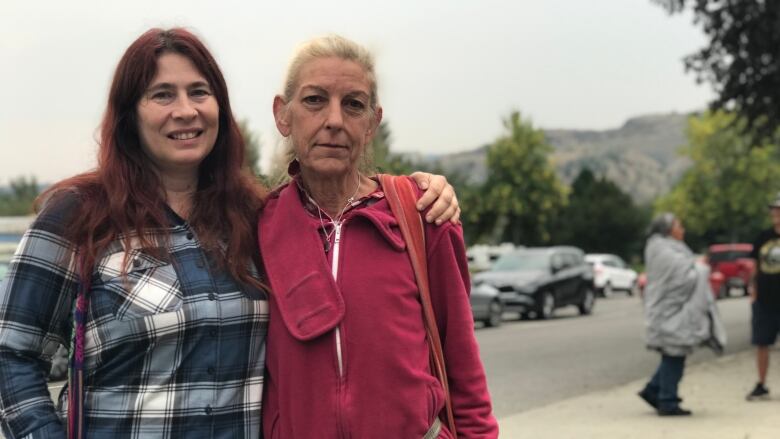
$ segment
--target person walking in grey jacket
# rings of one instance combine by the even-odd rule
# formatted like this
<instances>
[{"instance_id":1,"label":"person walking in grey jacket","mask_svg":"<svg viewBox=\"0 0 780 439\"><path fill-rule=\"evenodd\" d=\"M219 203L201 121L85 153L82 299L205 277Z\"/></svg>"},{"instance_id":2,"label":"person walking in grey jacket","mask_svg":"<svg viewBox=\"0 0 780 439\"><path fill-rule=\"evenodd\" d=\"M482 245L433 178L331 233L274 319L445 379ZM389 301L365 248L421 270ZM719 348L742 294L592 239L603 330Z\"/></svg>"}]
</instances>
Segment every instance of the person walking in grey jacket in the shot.
<instances>
[{"instance_id":1,"label":"person walking in grey jacket","mask_svg":"<svg viewBox=\"0 0 780 439\"><path fill-rule=\"evenodd\" d=\"M643 296L646 322L646 347L661 352L661 361L656 371L639 396L656 409L660 416L684 416L693 413L679 406L678 386L683 374L686 356L690 354L696 346L708 345L720 354L726 341L725 334L709 285L709 269L702 264L697 264L695 256L683 241L685 230L680 220L671 213L663 213L653 220L645 249L645 256L647 283Z\"/></svg>"}]
</instances>

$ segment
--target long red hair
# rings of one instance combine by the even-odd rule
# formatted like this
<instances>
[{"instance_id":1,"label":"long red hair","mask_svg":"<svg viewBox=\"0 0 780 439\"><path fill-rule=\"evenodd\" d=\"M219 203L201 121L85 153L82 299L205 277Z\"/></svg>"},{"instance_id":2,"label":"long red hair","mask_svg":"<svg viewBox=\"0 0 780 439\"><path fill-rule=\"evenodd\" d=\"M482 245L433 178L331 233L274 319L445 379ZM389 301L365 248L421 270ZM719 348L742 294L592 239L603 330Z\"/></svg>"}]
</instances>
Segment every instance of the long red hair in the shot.
<instances>
[{"instance_id":1,"label":"long red hair","mask_svg":"<svg viewBox=\"0 0 780 439\"><path fill-rule=\"evenodd\" d=\"M175 53L187 57L208 81L219 107L219 130L214 148L200 165L198 186L188 221L205 247L241 283L262 287L262 283L251 277L250 264L259 262L256 235L256 220L267 192L251 174L244 162L245 145L231 109L225 80L215 60L200 40L186 29L175 28L167 30L152 29L144 33L129 46L116 68L101 126L97 169L59 182L39 197L38 204L66 192L75 192L80 202L80 210L69 226L67 234L82 256L84 274L93 266L98 255L110 242L122 236L128 249L131 235L136 235L145 250L158 254L161 243L152 241L147 231L169 227L163 188L159 178L150 161L142 149L138 129L137 104L157 72L157 60L163 53ZM220 241L228 244L225 252L217 251Z\"/></svg>"}]
</instances>

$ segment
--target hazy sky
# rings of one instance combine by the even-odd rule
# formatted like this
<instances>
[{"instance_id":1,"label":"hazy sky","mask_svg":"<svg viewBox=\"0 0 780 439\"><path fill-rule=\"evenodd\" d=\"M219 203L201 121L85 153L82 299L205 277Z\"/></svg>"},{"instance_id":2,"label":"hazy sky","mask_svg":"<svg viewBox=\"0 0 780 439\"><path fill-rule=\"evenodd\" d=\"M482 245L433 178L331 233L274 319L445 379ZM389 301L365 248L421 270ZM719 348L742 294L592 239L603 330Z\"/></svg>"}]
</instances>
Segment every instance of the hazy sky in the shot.
<instances>
[{"instance_id":1,"label":"hazy sky","mask_svg":"<svg viewBox=\"0 0 780 439\"><path fill-rule=\"evenodd\" d=\"M17 175L34 175L43 181L54 181L94 166L95 135L105 103L108 86L116 64L127 46L148 27L187 26L205 40L226 75L235 116L247 119L264 144L263 156L267 159L278 140L272 121L271 105L293 48L303 40L329 32L340 33L369 47L377 56L381 104L393 135L393 150L437 153L472 149L493 140L502 133L502 119L513 109L518 109L543 128L606 129L620 126L627 118L641 114L702 109L713 94L707 86L697 86L693 76L684 72L681 57L704 44L704 37L688 15L671 17L649 0L522 0L500 1L481 0L311 1L135 1L127 2L79 0L57 1L5 0L0 19L0 186Z\"/></svg>"}]
</instances>

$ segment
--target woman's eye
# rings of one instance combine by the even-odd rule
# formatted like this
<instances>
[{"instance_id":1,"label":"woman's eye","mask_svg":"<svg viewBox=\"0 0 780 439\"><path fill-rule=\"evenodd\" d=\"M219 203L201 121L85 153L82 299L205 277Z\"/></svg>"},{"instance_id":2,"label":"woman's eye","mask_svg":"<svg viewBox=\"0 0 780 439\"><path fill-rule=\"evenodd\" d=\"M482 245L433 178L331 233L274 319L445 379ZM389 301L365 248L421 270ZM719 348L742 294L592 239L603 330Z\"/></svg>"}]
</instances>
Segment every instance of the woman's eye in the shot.
<instances>
[{"instance_id":1,"label":"woman's eye","mask_svg":"<svg viewBox=\"0 0 780 439\"><path fill-rule=\"evenodd\" d=\"M193 97L199 98L203 98L207 97L211 95L211 91L204 89L196 89L192 91L191 91L190 95Z\"/></svg>"},{"instance_id":2,"label":"woman's eye","mask_svg":"<svg viewBox=\"0 0 780 439\"><path fill-rule=\"evenodd\" d=\"M174 97L174 93L170 91L157 91L151 94L151 99L157 101L169 101L173 99Z\"/></svg>"},{"instance_id":3,"label":"woman's eye","mask_svg":"<svg viewBox=\"0 0 780 439\"><path fill-rule=\"evenodd\" d=\"M302 101L306 104L314 105L315 104L320 104L324 102L325 100L326 99L322 96L316 95L312 95L308 96L305 96Z\"/></svg>"},{"instance_id":4,"label":"woman's eye","mask_svg":"<svg viewBox=\"0 0 780 439\"><path fill-rule=\"evenodd\" d=\"M345 102L345 104L348 110L354 113L362 113L366 108L367 107L365 103L359 100L355 99L350 99Z\"/></svg>"}]
</instances>

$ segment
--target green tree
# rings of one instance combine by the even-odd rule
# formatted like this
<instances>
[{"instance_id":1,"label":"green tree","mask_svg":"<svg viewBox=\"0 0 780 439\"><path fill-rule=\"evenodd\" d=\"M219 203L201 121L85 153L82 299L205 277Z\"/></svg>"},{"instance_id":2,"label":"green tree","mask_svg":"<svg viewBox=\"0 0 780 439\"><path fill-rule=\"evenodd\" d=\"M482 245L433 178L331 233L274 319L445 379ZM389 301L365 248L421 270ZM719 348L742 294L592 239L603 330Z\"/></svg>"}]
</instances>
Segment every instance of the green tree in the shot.
<instances>
[{"instance_id":1,"label":"green tree","mask_svg":"<svg viewBox=\"0 0 780 439\"><path fill-rule=\"evenodd\" d=\"M4 192L0 192L0 216L6 216L27 215L33 213L33 203L39 193L39 187L35 177L28 177L20 176L10 181L8 190Z\"/></svg>"},{"instance_id":2,"label":"green tree","mask_svg":"<svg viewBox=\"0 0 780 439\"><path fill-rule=\"evenodd\" d=\"M657 201L655 210L675 212L683 221L688 233L686 239L695 248L701 248L708 243L751 240L758 230L768 223L766 204L780 187L780 159L772 144L752 144L752 137L744 134L744 122L733 114L721 112L713 112L690 118L688 130L688 145L682 152L693 160L693 165L669 193Z\"/></svg>"},{"instance_id":3,"label":"green tree","mask_svg":"<svg viewBox=\"0 0 780 439\"><path fill-rule=\"evenodd\" d=\"M487 157L488 177L482 190L482 197L475 212L467 213L469 220L476 219L480 238L487 233L491 242L509 242L526 245L538 245L550 243L553 227L558 214L565 203L566 192L549 160L549 156L553 149L546 141L542 130L535 129L530 121L524 120L519 112L513 111L504 122L508 134L499 138L488 148Z\"/></svg>"},{"instance_id":4,"label":"green tree","mask_svg":"<svg viewBox=\"0 0 780 439\"><path fill-rule=\"evenodd\" d=\"M744 117L745 123L740 125L744 131L753 133L757 139L772 138L780 126L780 2L773 0L653 0L674 14L690 7L694 14L694 22L701 26L709 41L706 46L684 58L686 69L695 72L699 82L710 82L718 96L711 105L714 110L734 110Z\"/></svg>"},{"instance_id":5,"label":"green tree","mask_svg":"<svg viewBox=\"0 0 780 439\"><path fill-rule=\"evenodd\" d=\"M583 168L573 182L567 206L563 209L554 239L556 243L578 246L588 253L611 253L619 255L627 260L639 258L643 245L644 233L648 223L649 211L637 207L629 195L620 190L619 186L603 177L596 177L590 169Z\"/></svg>"},{"instance_id":6,"label":"green tree","mask_svg":"<svg viewBox=\"0 0 780 439\"><path fill-rule=\"evenodd\" d=\"M238 124L241 134L245 144L245 156L244 160L247 167L248 166L253 174L260 179L264 178L259 166L260 154L260 142L259 138L249 127L249 123L247 119L241 119Z\"/></svg>"}]
</instances>

